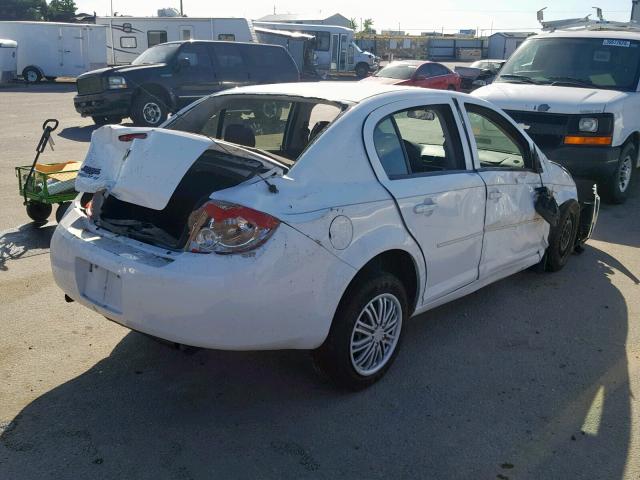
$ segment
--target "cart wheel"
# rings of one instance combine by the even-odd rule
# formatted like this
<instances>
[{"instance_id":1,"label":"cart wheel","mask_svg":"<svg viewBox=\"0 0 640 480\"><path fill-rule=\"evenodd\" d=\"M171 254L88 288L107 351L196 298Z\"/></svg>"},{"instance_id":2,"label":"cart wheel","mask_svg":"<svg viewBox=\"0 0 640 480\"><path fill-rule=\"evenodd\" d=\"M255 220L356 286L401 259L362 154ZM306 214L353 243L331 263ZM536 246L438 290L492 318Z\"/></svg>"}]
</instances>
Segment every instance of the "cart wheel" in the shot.
<instances>
[{"instance_id":1,"label":"cart wheel","mask_svg":"<svg viewBox=\"0 0 640 480\"><path fill-rule=\"evenodd\" d=\"M63 202L58 205L55 216L57 222L60 223L70 205L71 202Z\"/></svg>"},{"instance_id":2,"label":"cart wheel","mask_svg":"<svg viewBox=\"0 0 640 480\"><path fill-rule=\"evenodd\" d=\"M26 207L27 214L34 222L43 224L46 223L48 218L52 211L52 207L50 204L40 203L41 202L28 201Z\"/></svg>"}]
</instances>

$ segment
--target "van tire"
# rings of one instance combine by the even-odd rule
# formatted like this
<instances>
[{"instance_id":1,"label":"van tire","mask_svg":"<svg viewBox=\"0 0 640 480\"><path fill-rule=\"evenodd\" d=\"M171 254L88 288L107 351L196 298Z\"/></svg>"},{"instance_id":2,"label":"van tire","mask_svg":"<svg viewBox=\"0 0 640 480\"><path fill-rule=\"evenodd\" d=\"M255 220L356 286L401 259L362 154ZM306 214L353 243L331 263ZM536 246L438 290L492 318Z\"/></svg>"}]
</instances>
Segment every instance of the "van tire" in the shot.
<instances>
[{"instance_id":1,"label":"van tire","mask_svg":"<svg viewBox=\"0 0 640 480\"><path fill-rule=\"evenodd\" d=\"M166 103L162 96L157 94L152 95L147 93L139 93L134 99L132 107L131 115L134 125L138 126L153 127L157 127L167 119L169 111Z\"/></svg>"},{"instance_id":2,"label":"van tire","mask_svg":"<svg viewBox=\"0 0 640 480\"><path fill-rule=\"evenodd\" d=\"M368 387L380 379L387 371L395 359L400 348L404 326L409 316L409 310L406 289L397 277L384 271L378 271L367 275L346 291L337 309L328 335L322 346L313 352L314 364L318 371L339 387L351 390L358 390ZM352 351L356 342L367 341L367 336L359 340L355 340L359 334L355 332L356 322L365 314L364 309L377 301L380 297L390 300L388 305L394 305L398 327L389 334L393 336L388 338L384 324L377 328L381 332L371 333L369 341L372 345L377 342L381 345L384 339L393 343L385 345L392 350L380 350L382 357L377 365L371 367L371 374L361 371L355 366L362 358ZM391 314L393 310L384 310ZM365 351L361 356L367 356Z\"/></svg>"},{"instance_id":3,"label":"van tire","mask_svg":"<svg viewBox=\"0 0 640 480\"><path fill-rule=\"evenodd\" d=\"M32 66L29 66L24 69L22 73L23 80L27 83L38 83L42 80L42 75L40 71L36 68Z\"/></svg>"},{"instance_id":4,"label":"van tire","mask_svg":"<svg viewBox=\"0 0 640 480\"><path fill-rule=\"evenodd\" d=\"M361 62L362 63L358 63L355 67L355 73L357 77L361 79L364 78L368 75L369 71L369 65L365 63Z\"/></svg>"},{"instance_id":5,"label":"van tire","mask_svg":"<svg viewBox=\"0 0 640 480\"><path fill-rule=\"evenodd\" d=\"M605 180L603 187L603 194L604 198L608 203L621 204L626 201L632 188L634 177L634 171L637 159L637 153L635 145L631 142L627 142L624 146L621 151L617 166L615 172L612 176Z\"/></svg>"}]
</instances>

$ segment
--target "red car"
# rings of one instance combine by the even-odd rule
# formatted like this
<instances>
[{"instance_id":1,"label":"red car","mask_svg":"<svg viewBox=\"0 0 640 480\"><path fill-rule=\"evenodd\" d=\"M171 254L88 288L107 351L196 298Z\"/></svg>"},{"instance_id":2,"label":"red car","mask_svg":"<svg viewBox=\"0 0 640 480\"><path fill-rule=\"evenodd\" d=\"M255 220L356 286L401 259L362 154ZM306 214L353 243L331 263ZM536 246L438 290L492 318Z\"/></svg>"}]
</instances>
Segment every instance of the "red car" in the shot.
<instances>
[{"instance_id":1,"label":"red car","mask_svg":"<svg viewBox=\"0 0 640 480\"><path fill-rule=\"evenodd\" d=\"M461 79L459 75L440 63L428 61L405 60L407 61L393 61L373 75L362 80L363 81L372 81L387 84L413 86L427 88L460 91Z\"/></svg>"}]
</instances>

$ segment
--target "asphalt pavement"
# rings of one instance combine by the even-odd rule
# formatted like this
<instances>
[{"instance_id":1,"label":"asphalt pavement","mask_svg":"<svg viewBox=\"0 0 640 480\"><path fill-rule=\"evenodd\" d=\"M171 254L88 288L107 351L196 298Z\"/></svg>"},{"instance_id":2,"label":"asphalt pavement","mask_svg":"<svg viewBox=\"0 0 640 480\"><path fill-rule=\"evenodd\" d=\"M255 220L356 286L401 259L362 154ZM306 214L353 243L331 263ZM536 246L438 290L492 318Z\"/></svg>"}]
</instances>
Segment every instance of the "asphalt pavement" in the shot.
<instances>
[{"instance_id":1,"label":"asphalt pavement","mask_svg":"<svg viewBox=\"0 0 640 480\"><path fill-rule=\"evenodd\" d=\"M54 137L56 150L43 153L43 161L83 160L93 126L73 110L73 85L17 86L0 90L0 479L209 479L213 478L336 479L640 479L640 181L634 187L634 198L622 206L604 206L593 241L558 274L521 273L409 321L401 353L384 379L360 394L339 392L316 376L306 352L262 352L178 351L132 332L74 303L67 304L51 278L48 246L56 221L39 228L30 223L18 194L13 166L31 163L44 119L54 117L62 122ZM248 298L260 285L245 285Z\"/></svg>"}]
</instances>

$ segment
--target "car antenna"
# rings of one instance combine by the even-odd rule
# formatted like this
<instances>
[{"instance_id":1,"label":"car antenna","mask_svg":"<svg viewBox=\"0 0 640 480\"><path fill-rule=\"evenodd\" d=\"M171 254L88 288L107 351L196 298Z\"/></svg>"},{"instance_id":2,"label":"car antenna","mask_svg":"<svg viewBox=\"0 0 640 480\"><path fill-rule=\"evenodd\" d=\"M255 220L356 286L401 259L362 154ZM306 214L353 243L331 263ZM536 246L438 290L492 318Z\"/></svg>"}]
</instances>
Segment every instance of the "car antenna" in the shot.
<instances>
[{"instance_id":1,"label":"car antenna","mask_svg":"<svg viewBox=\"0 0 640 480\"><path fill-rule=\"evenodd\" d=\"M256 175L268 186L269 193L277 194L279 191L276 185L272 183L271 183L257 172L256 171Z\"/></svg>"}]
</instances>

